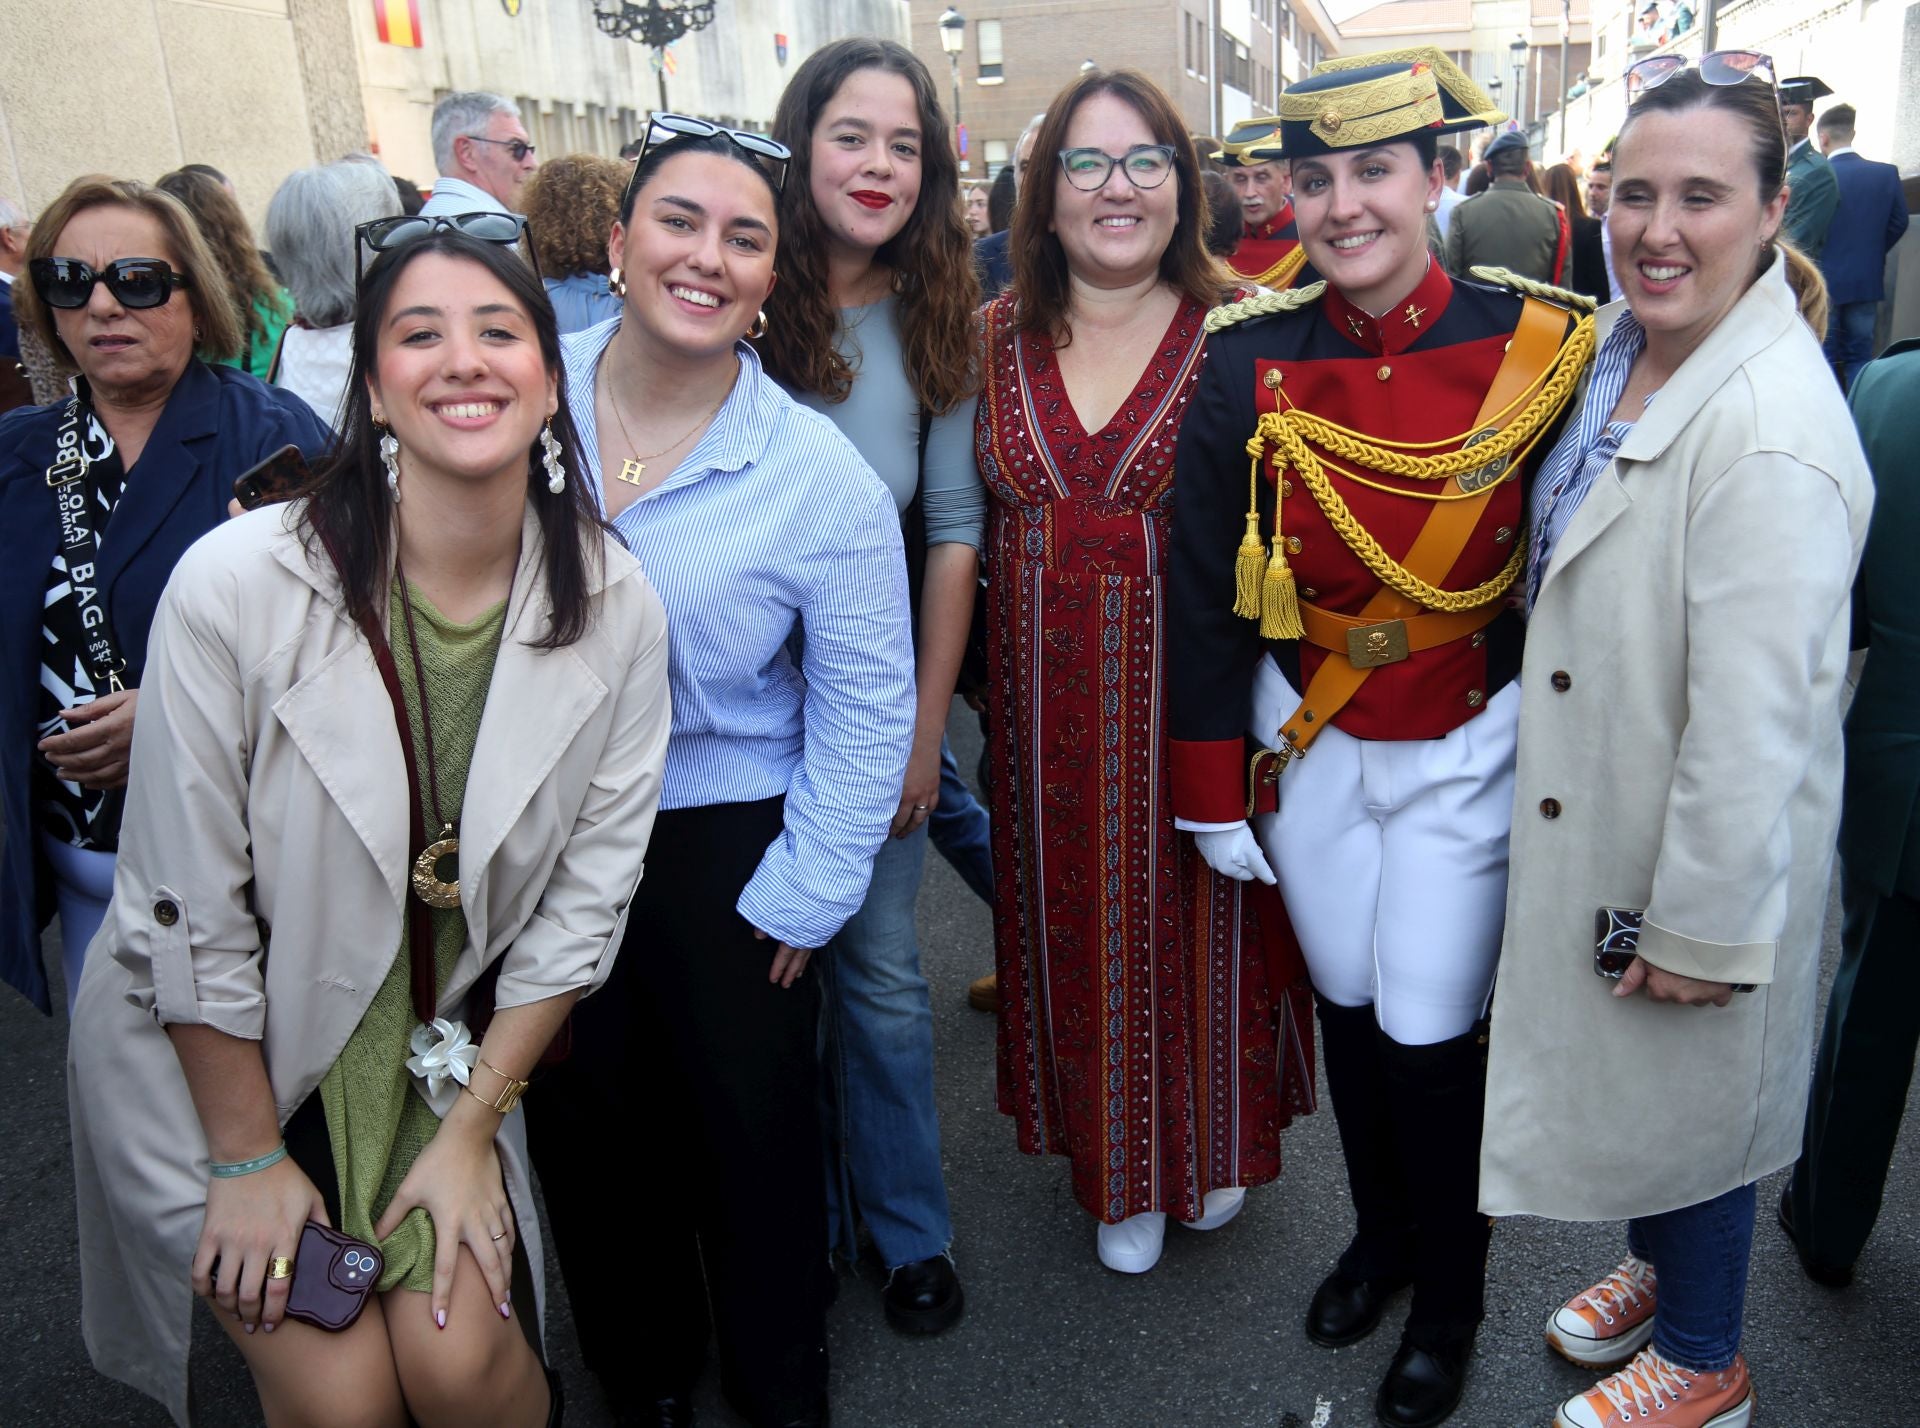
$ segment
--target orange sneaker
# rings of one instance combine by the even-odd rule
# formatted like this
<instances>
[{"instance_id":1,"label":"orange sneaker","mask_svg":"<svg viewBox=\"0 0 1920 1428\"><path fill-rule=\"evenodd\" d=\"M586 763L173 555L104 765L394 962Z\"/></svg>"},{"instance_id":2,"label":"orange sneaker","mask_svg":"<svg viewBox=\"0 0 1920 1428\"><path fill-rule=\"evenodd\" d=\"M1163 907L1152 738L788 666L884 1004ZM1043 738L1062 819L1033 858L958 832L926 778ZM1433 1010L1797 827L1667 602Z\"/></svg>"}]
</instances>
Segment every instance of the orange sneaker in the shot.
<instances>
[{"instance_id":1,"label":"orange sneaker","mask_svg":"<svg viewBox=\"0 0 1920 1428\"><path fill-rule=\"evenodd\" d=\"M1624 1370L1600 1382L1586 1393L1563 1404L1553 1420L1554 1428L1697 1428L1748 1428L1752 1420L1755 1400L1744 1358L1738 1355L1727 1369L1711 1372L1682 1369L1649 1347L1638 1354Z\"/></svg>"},{"instance_id":2,"label":"orange sneaker","mask_svg":"<svg viewBox=\"0 0 1920 1428\"><path fill-rule=\"evenodd\" d=\"M1544 1330L1548 1346L1574 1364L1590 1368L1613 1369L1627 1363L1651 1338L1656 1302L1656 1276L1653 1264L1630 1255L1605 1279L1576 1295L1551 1315Z\"/></svg>"}]
</instances>

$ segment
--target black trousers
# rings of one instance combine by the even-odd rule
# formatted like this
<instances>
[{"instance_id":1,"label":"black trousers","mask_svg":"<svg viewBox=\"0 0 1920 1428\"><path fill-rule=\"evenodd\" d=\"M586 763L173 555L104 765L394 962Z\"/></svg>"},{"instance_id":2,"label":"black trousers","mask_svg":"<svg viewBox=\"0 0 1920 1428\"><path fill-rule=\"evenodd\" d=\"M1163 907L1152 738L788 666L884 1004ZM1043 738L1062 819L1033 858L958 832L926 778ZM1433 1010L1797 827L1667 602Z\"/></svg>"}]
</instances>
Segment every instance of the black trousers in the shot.
<instances>
[{"instance_id":1,"label":"black trousers","mask_svg":"<svg viewBox=\"0 0 1920 1428\"><path fill-rule=\"evenodd\" d=\"M782 799L662 811L653 830L645 872L610 980L575 1009L571 1057L538 1078L526 1098L530 1141L585 1359L604 1384L617 1414L690 1389L701 1371L710 1330L717 1339L727 1397L754 1424L781 1424L820 1406L828 1384L824 1326L828 1245L817 1100L818 978L812 970L785 990L767 979L776 944L758 939L734 904L782 825Z\"/></svg>"},{"instance_id":2,"label":"black trousers","mask_svg":"<svg viewBox=\"0 0 1920 1428\"><path fill-rule=\"evenodd\" d=\"M1801 1156L1790 1183L1796 1232L1809 1260L1835 1270L1852 1268L1874 1227L1905 1106L1920 1036L1920 902L1903 896L1883 897L1842 868L1843 944L1817 1056Z\"/></svg>"}]
</instances>

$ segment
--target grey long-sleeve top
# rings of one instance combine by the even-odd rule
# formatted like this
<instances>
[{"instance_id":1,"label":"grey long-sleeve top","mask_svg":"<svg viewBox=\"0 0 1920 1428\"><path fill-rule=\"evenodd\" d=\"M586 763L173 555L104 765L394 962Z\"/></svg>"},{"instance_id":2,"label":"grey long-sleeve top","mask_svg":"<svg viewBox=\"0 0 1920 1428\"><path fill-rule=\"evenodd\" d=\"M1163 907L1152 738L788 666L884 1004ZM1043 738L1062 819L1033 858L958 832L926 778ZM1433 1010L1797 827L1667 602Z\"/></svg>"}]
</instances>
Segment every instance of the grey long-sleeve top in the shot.
<instances>
[{"instance_id":1,"label":"grey long-sleeve top","mask_svg":"<svg viewBox=\"0 0 1920 1428\"><path fill-rule=\"evenodd\" d=\"M831 419L885 483L902 513L914 498L918 463L919 404L905 370L893 295L873 304L843 309L836 347L852 364L856 377L847 400L833 404L812 393L791 392L797 401ZM957 541L982 551L987 503L973 448L977 399L970 398L932 421L926 454L923 508L928 546Z\"/></svg>"}]
</instances>

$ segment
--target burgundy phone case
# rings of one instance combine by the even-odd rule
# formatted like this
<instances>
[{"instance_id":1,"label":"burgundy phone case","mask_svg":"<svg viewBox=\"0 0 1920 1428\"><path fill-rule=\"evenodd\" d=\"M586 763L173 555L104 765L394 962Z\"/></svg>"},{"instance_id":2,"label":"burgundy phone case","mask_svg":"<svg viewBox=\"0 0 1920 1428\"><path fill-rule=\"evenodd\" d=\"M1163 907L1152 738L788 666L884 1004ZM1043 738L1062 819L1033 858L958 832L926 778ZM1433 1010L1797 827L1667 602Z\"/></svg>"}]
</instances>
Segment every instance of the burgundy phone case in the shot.
<instances>
[{"instance_id":1,"label":"burgundy phone case","mask_svg":"<svg viewBox=\"0 0 1920 1428\"><path fill-rule=\"evenodd\" d=\"M381 1274L384 1259L377 1248L315 1222L307 1222L302 1233L285 1315L333 1333L347 1329L357 1320Z\"/></svg>"}]
</instances>

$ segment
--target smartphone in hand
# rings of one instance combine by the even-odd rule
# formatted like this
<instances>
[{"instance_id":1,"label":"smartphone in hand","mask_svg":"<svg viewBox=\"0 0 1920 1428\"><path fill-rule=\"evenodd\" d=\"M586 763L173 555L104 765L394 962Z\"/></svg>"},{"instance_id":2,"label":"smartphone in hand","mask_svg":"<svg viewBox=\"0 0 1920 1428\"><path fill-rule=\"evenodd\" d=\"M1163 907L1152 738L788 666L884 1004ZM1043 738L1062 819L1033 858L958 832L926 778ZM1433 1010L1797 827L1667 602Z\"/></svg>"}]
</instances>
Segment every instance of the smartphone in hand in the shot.
<instances>
[{"instance_id":1,"label":"smartphone in hand","mask_svg":"<svg viewBox=\"0 0 1920 1428\"><path fill-rule=\"evenodd\" d=\"M233 488L234 496L244 510L252 510L264 505L283 502L290 499L309 482L311 474L302 454L296 446L290 444L277 451L236 478Z\"/></svg>"}]
</instances>

